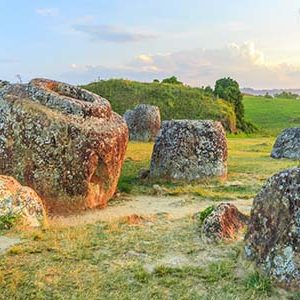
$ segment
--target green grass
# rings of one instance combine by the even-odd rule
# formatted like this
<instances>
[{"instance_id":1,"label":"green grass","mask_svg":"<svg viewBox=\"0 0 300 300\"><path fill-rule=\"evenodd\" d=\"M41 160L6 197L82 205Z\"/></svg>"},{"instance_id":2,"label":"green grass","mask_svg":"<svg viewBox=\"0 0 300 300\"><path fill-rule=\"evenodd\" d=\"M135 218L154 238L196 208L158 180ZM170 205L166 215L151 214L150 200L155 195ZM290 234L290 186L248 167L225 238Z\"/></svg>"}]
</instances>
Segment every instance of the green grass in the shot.
<instances>
[{"instance_id":1,"label":"green grass","mask_svg":"<svg viewBox=\"0 0 300 300\"><path fill-rule=\"evenodd\" d=\"M207 247L197 239L194 220L187 218L177 221L157 220L154 225L133 226L119 223L108 224L100 223L88 226L80 226L69 228L54 228L41 232L29 232L22 235L27 239L24 243L11 249L8 254L0 258L0 299L148 299L260 299L273 298L279 290L272 287L270 283L258 278L252 278L253 270L247 261L241 262L242 243L237 243ZM160 260L171 255L183 255L187 261L182 265L172 266ZM214 260L206 260L205 256L210 256ZM134 251L135 255L130 255Z\"/></svg>"},{"instance_id":2,"label":"green grass","mask_svg":"<svg viewBox=\"0 0 300 300\"><path fill-rule=\"evenodd\" d=\"M127 109L131 109L141 103L156 105L161 109L162 120L175 119L209 119L220 120L228 131L234 131L235 125L235 115L231 106L227 102L220 100L214 100L212 96L200 88L194 88L186 86L155 83L146 83L123 80L106 80L92 83L83 87L108 99L115 111L122 115ZM249 96L245 96L243 101L245 108L245 119L258 127L261 134L275 136L284 128L296 126L300 126L300 119L299 115L300 109L300 100L292 99L268 99L264 97Z\"/></svg>"},{"instance_id":3,"label":"green grass","mask_svg":"<svg viewBox=\"0 0 300 300\"><path fill-rule=\"evenodd\" d=\"M164 216L154 216L152 222L139 225L131 225L130 222L98 223L91 225L81 225L65 228L59 226L25 232L11 231L6 234L16 234L24 238L24 243L11 248L7 255L0 256L0 299L157 299L298 299L299 293L283 292L262 275L256 272L251 264L243 258L243 242L237 242L215 245L204 245L199 236L199 220L188 217L178 220L171 220ZM269 155L274 138L261 138L243 139L229 139L229 174L227 182L216 182L197 184L188 184L163 182L159 183L170 194L196 194L198 201L206 200L222 201L229 199L248 199L254 196L261 187L267 177L280 170L296 164L286 160L272 160ZM148 167L153 144L149 143L130 143L120 182L119 188L131 193L152 193L152 182L137 180L138 169ZM184 257L183 262L175 266L168 263L170 257Z\"/></svg>"},{"instance_id":4,"label":"green grass","mask_svg":"<svg viewBox=\"0 0 300 300\"><path fill-rule=\"evenodd\" d=\"M300 126L300 100L292 99L267 99L264 97L248 96L244 96L244 100L245 112L246 119L258 126L261 132L267 134L275 136L284 128Z\"/></svg>"},{"instance_id":5,"label":"green grass","mask_svg":"<svg viewBox=\"0 0 300 300\"><path fill-rule=\"evenodd\" d=\"M137 175L140 169L146 169L150 167L150 160L153 147L153 143L129 143L127 151L126 158L119 183L119 191L134 194L151 194L156 193L152 186L157 183L170 195L191 194L203 199L207 199L219 201L253 198L267 178L280 170L297 165L297 163L289 160L275 160L270 157L270 154L275 138L271 137L259 138L239 138L236 137L228 139L229 149L228 176L226 182L214 181L188 184L183 182L158 181L144 180L138 179Z\"/></svg>"},{"instance_id":6,"label":"green grass","mask_svg":"<svg viewBox=\"0 0 300 300\"><path fill-rule=\"evenodd\" d=\"M222 100L217 100L213 99L212 95L207 93L202 88L196 88L180 85L153 83L146 83L123 80L109 80L91 83L83 87L108 99L112 106L113 110L122 115L126 110L134 108L138 104L142 103L155 105L160 108L162 120L179 119L209 119L220 120L226 128L234 131L236 120L234 111L232 107L229 103Z\"/></svg>"}]
</instances>

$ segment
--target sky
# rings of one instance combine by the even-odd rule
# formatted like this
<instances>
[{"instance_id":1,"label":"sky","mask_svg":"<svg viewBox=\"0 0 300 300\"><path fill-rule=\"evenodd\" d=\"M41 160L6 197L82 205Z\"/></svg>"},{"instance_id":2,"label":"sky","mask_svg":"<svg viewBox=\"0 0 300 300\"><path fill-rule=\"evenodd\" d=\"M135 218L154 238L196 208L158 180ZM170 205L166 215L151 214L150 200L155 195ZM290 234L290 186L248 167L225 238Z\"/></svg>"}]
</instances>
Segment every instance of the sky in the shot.
<instances>
[{"instance_id":1,"label":"sky","mask_svg":"<svg viewBox=\"0 0 300 300\"><path fill-rule=\"evenodd\" d=\"M230 76L238 81L242 87L263 88L300 88L300 0L147 0L4 0L0 0L0 34L1 38L0 57L0 79L16 82L19 74L24 82L37 77L49 78L76 84L82 84L100 79L115 78L123 78L142 81L150 81L175 75L184 83L194 86L213 85L218 78Z\"/></svg>"}]
</instances>

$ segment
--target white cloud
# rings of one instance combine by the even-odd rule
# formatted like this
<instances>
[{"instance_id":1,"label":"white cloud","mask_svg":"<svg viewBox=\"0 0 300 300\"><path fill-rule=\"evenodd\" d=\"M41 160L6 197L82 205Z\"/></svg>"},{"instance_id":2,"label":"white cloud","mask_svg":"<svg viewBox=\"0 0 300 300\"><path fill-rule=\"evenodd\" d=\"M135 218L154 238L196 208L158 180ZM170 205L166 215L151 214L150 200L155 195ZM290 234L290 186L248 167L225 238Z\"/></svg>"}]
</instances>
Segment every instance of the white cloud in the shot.
<instances>
[{"instance_id":1,"label":"white cloud","mask_svg":"<svg viewBox=\"0 0 300 300\"><path fill-rule=\"evenodd\" d=\"M73 30L84 33L90 36L93 40L98 41L100 40L118 43L134 42L138 42L144 40L152 39L157 37L157 35L152 33L138 31L136 30L128 30L124 28L108 25L102 24L104 25L82 24L77 24L73 25Z\"/></svg>"},{"instance_id":2,"label":"white cloud","mask_svg":"<svg viewBox=\"0 0 300 300\"><path fill-rule=\"evenodd\" d=\"M153 59L151 55L142 54L137 57L138 60L143 62L149 64L153 63Z\"/></svg>"},{"instance_id":3,"label":"white cloud","mask_svg":"<svg viewBox=\"0 0 300 300\"><path fill-rule=\"evenodd\" d=\"M215 49L195 49L165 54L158 54L154 55L142 54L137 57L125 65L116 67L92 66L78 67L75 71L66 73L64 78L73 82L85 82L94 80L99 77L103 78L120 77L137 80L143 80L150 81L156 78L162 78L169 76L176 75L182 81L193 86L210 85L214 85L214 82L221 77L230 76L236 79L243 87L266 88L288 88L299 87L300 81L300 66L293 65L285 63L276 64L272 64L267 61L263 52L257 49L252 41L241 44L231 44L223 48Z\"/></svg>"},{"instance_id":4,"label":"white cloud","mask_svg":"<svg viewBox=\"0 0 300 300\"><path fill-rule=\"evenodd\" d=\"M35 10L38 15L45 17L54 17L59 15L59 10L56 8L38 8Z\"/></svg>"},{"instance_id":5,"label":"white cloud","mask_svg":"<svg viewBox=\"0 0 300 300\"><path fill-rule=\"evenodd\" d=\"M245 42L244 44L240 45L233 43L228 46L232 49L232 51L236 52L237 57L239 57L253 64L257 65L261 65L265 64L265 58L264 53L256 49L255 44L252 42Z\"/></svg>"}]
</instances>

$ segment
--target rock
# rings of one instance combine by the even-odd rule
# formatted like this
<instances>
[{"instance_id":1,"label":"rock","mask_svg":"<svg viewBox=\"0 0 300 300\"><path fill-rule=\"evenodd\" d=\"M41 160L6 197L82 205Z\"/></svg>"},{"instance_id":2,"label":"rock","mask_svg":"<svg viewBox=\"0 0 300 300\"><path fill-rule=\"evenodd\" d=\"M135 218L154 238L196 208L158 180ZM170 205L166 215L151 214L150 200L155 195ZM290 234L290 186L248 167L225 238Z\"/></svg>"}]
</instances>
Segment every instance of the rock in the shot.
<instances>
[{"instance_id":1,"label":"rock","mask_svg":"<svg viewBox=\"0 0 300 300\"><path fill-rule=\"evenodd\" d=\"M10 84L8 83L10 82L6 81L0 80L0 89Z\"/></svg>"},{"instance_id":2,"label":"rock","mask_svg":"<svg viewBox=\"0 0 300 300\"><path fill-rule=\"evenodd\" d=\"M150 170L148 169L141 169L140 171L139 169L138 178L139 179L144 180L148 178L150 173Z\"/></svg>"},{"instance_id":3,"label":"rock","mask_svg":"<svg viewBox=\"0 0 300 300\"><path fill-rule=\"evenodd\" d=\"M0 217L7 217L11 216L21 218L22 223L33 227L37 227L43 224L45 220L45 211L43 207L42 201L36 193L35 191L28 187L25 187L18 183L14 178L7 176L0 175Z\"/></svg>"},{"instance_id":4,"label":"rock","mask_svg":"<svg viewBox=\"0 0 300 300\"><path fill-rule=\"evenodd\" d=\"M109 102L99 96L79 88L64 83L43 79L35 79L28 84L9 85L0 90L0 173L13 176L20 182L33 188L41 197L47 209L51 213L60 214L95 207L104 207L115 192L123 161L128 140L128 131L125 121L118 115L112 111Z\"/></svg>"},{"instance_id":5,"label":"rock","mask_svg":"<svg viewBox=\"0 0 300 300\"><path fill-rule=\"evenodd\" d=\"M268 275L286 286L294 285L299 287L300 281L300 168L291 168L277 174L270 178L254 200L248 229L245 239L246 244L245 249L246 255L249 259L254 260L259 267Z\"/></svg>"},{"instance_id":6,"label":"rock","mask_svg":"<svg viewBox=\"0 0 300 300\"><path fill-rule=\"evenodd\" d=\"M160 133L156 140L151 160L150 177L155 178L160 178L191 181L196 180L202 180L211 177L226 177L227 173L227 144L225 132L220 122L208 121L184 120L174 120L163 122Z\"/></svg>"},{"instance_id":7,"label":"rock","mask_svg":"<svg viewBox=\"0 0 300 300\"><path fill-rule=\"evenodd\" d=\"M161 123L159 107L145 104L141 104L136 106L133 110L127 110L124 115L124 119L125 119L128 126L129 132L129 136L130 140L140 141L144 141L146 142L155 140L155 139L159 132Z\"/></svg>"},{"instance_id":8,"label":"rock","mask_svg":"<svg viewBox=\"0 0 300 300\"><path fill-rule=\"evenodd\" d=\"M202 225L201 230L201 236L205 241L210 242L217 242L223 240L232 240L236 238L239 233L247 224L248 217L240 212L233 204L227 203L221 203L206 217Z\"/></svg>"},{"instance_id":9,"label":"rock","mask_svg":"<svg viewBox=\"0 0 300 300\"><path fill-rule=\"evenodd\" d=\"M276 159L285 158L291 159L298 160L300 159L300 127L296 128L290 128L283 130L281 134L278 136L273 148L271 155L271 157Z\"/></svg>"},{"instance_id":10,"label":"rock","mask_svg":"<svg viewBox=\"0 0 300 300\"><path fill-rule=\"evenodd\" d=\"M153 192L154 195L158 195L163 196L161 195L167 194L167 193L166 189L157 184L155 184L152 186Z\"/></svg>"}]
</instances>

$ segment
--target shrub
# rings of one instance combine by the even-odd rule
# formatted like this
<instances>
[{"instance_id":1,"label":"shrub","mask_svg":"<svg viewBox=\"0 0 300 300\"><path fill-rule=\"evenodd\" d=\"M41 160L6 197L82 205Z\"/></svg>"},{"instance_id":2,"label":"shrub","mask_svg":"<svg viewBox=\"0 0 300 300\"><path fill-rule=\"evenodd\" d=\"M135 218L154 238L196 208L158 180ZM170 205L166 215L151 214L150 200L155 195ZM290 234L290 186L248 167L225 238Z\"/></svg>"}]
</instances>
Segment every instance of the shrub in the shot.
<instances>
[{"instance_id":1,"label":"shrub","mask_svg":"<svg viewBox=\"0 0 300 300\"><path fill-rule=\"evenodd\" d=\"M8 214L6 215L0 216L0 230L7 230L13 227L17 221L19 217L18 215Z\"/></svg>"}]
</instances>

